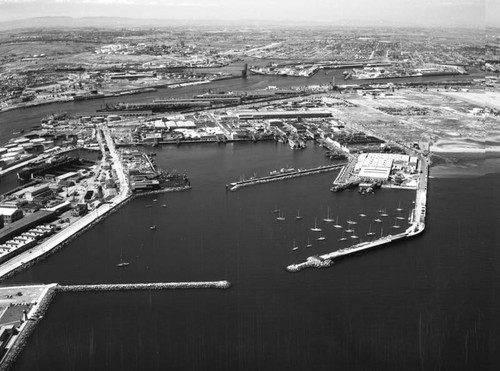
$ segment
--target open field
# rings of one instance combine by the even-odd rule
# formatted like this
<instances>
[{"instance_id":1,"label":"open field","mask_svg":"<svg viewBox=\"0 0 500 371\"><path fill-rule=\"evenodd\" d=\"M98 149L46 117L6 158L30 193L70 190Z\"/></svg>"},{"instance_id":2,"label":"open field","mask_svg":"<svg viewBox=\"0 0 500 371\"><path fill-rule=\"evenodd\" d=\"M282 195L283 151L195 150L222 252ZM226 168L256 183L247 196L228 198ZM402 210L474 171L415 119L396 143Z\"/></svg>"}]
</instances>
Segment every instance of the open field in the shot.
<instances>
[{"instance_id":1,"label":"open field","mask_svg":"<svg viewBox=\"0 0 500 371\"><path fill-rule=\"evenodd\" d=\"M493 116L489 116L485 120L484 105L479 98L485 95L478 92L460 93L456 96L451 93L443 93L439 91L422 91L406 89L397 90L393 95L377 97L353 95L344 97L350 102L356 104L357 108L335 107L334 115L348 123L376 134L383 135L384 139L399 142L407 142L426 141L432 144L431 151L442 152L485 152L486 138L500 137L500 118ZM494 153L496 145L495 141L487 144ZM469 93L471 99L464 103L464 97L468 97Z\"/></svg>"}]
</instances>

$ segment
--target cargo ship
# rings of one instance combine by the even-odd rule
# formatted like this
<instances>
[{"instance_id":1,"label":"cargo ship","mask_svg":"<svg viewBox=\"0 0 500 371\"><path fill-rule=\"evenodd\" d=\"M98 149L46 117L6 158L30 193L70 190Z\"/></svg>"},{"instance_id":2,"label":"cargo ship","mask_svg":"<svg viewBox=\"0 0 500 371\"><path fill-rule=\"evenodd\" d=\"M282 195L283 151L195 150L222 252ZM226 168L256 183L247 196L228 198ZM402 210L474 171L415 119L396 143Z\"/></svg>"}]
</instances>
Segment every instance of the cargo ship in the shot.
<instances>
[{"instance_id":1,"label":"cargo ship","mask_svg":"<svg viewBox=\"0 0 500 371\"><path fill-rule=\"evenodd\" d=\"M22 168L17 174L18 179L23 181L27 181L32 179L38 176L44 175L50 171L55 170L64 166L73 164L81 160L78 158L63 155L61 156L56 156L31 163L27 166Z\"/></svg>"}]
</instances>

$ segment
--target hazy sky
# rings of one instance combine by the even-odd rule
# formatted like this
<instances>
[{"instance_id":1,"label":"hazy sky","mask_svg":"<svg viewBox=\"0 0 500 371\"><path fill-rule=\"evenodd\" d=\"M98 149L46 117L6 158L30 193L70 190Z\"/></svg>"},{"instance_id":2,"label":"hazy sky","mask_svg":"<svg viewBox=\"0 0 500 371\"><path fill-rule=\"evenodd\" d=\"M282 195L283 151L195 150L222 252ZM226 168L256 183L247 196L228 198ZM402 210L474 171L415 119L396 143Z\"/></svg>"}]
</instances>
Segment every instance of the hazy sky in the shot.
<instances>
[{"instance_id":1,"label":"hazy sky","mask_svg":"<svg viewBox=\"0 0 500 371\"><path fill-rule=\"evenodd\" d=\"M318 21L335 23L344 20L367 21L384 23L388 21L404 24L441 25L446 26L458 24L477 26L483 25L485 21L489 23L500 24L500 0L0 0L0 20L4 21L41 16L69 16L73 17L106 16L142 18L230 20L243 19L275 20L280 21Z\"/></svg>"}]
</instances>

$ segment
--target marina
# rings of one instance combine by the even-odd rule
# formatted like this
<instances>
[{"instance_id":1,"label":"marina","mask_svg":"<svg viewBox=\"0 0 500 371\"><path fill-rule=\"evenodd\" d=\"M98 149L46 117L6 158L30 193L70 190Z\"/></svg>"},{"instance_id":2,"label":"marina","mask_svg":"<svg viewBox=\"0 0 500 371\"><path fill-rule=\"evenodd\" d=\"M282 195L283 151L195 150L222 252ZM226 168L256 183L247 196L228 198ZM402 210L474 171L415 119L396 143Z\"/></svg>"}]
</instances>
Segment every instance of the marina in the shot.
<instances>
[{"instance_id":1,"label":"marina","mask_svg":"<svg viewBox=\"0 0 500 371\"><path fill-rule=\"evenodd\" d=\"M304 262L287 266L287 271L292 272L297 272L307 267L323 268L331 266L336 259L370 249L406 238L413 237L423 232L425 228L425 226L428 173L428 165L426 159L422 158L420 160L421 165L418 185L416 193L415 206L411 214L410 221L411 225L403 232L395 235L382 236L378 239L371 241L361 242L352 246L334 251L330 253L310 257ZM358 238L353 227L349 227L345 232L354 233L350 236L353 240ZM353 226L352 221L347 221L348 225ZM384 208L381 214L387 215Z\"/></svg>"}]
</instances>

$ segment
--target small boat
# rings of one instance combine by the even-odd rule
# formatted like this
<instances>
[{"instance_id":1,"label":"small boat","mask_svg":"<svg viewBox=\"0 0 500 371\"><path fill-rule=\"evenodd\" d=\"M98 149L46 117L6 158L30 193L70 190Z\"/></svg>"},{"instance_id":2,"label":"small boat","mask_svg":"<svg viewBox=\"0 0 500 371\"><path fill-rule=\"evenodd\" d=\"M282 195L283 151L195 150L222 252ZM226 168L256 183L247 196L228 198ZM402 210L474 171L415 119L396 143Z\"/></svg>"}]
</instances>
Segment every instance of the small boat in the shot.
<instances>
[{"instance_id":1,"label":"small boat","mask_svg":"<svg viewBox=\"0 0 500 371\"><path fill-rule=\"evenodd\" d=\"M327 207L327 218L321 219L325 222L330 223L335 221L335 220L330 218L329 213L329 207Z\"/></svg>"},{"instance_id":2,"label":"small boat","mask_svg":"<svg viewBox=\"0 0 500 371\"><path fill-rule=\"evenodd\" d=\"M321 235L316 239L319 241L323 241L327 238L325 236Z\"/></svg>"},{"instance_id":3,"label":"small boat","mask_svg":"<svg viewBox=\"0 0 500 371\"><path fill-rule=\"evenodd\" d=\"M309 238L308 238L306 246L306 248L311 248L313 246L310 242Z\"/></svg>"},{"instance_id":4,"label":"small boat","mask_svg":"<svg viewBox=\"0 0 500 371\"><path fill-rule=\"evenodd\" d=\"M280 212L280 210L277 206L277 204L275 208L272 212L276 214Z\"/></svg>"},{"instance_id":5,"label":"small boat","mask_svg":"<svg viewBox=\"0 0 500 371\"><path fill-rule=\"evenodd\" d=\"M131 263L123 261L122 252L120 252L120 262L115 266L120 267L124 267L129 265Z\"/></svg>"},{"instance_id":6,"label":"small boat","mask_svg":"<svg viewBox=\"0 0 500 371\"><path fill-rule=\"evenodd\" d=\"M165 204L160 205L164 208L166 208L168 206Z\"/></svg>"},{"instance_id":7,"label":"small boat","mask_svg":"<svg viewBox=\"0 0 500 371\"><path fill-rule=\"evenodd\" d=\"M279 213L277 218L276 219L276 220L281 221L285 221L286 219L284 216L284 214Z\"/></svg>"},{"instance_id":8,"label":"small boat","mask_svg":"<svg viewBox=\"0 0 500 371\"><path fill-rule=\"evenodd\" d=\"M406 218L401 216L397 216L396 219L401 220L405 220Z\"/></svg>"},{"instance_id":9,"label":"small boat","mask_svg":"<svg viewBox=\"0 0 500 371\"><path fill-rule=\"evenodd\" d=\"M311 227L310 230L314 232L321 232L322 230L322 229L317 227L317 218L315 218L315 223L314 227Z\"/></svg>"},{"instance_id":10,"label":"small boat","mask_svg":"<svg viewBox=\"0 0 500 371\"><path fill-rule=\"evenodd\" d=\"M292 250L297 250L299 247L296 245L295 240L294 238L293 242L293 246Z\"/></svg>"},{"instance_id":11,"label":"small boat","mask_svg":"<svg viewBox=\"0 0 500 371\"><path fill-rule=\"evenodd\" d=\"M358 223L355 221L349 220L346 222L350 225L355 225Z\"/></svg>"},{"instance_id":12,"label":"small boat","mask_svg":"<svg viewBox=\"0 0 500 371\"><path fill-rule=\"evenodd\" d=\"M374 222L380 223L384 222L380 219L378 219L380 218L374 219Z\"/></svg>"},{"instance_id":13,"label":"small boat","mask_svg":"<svg viewBox=\"0 0 500 371\"><path fill-rule=\"evenodd\" d=\"M342 226L338 224L338 215L336 219L336 224L333 225L334 228L341 229L342 227Z\"/></svg>"},{"instance_id":14,"label":"small boat","mask_svg":"<svg viewBox=\"0 0 500 371\"><path fill-rule=\"evenodd\" d=\"M153 199L153 202L157 202L157 199Z\"/></svg>"},{"instance_id":15,"label":"small boat","mask_svg":"<svg viewBox=\"0 0 500 371\"><path fill-rule=\"evenodd\" d=\"M368 236L376 235L374 234L376 233L371 230L371 225L370 223L369 230L366 234Z\"/></svg>"},{"instance_id":16,"label":"small boat","mask_svg":"<svg viewBox=\"0 0 500 371\"><path fill-rule=\"evenodd\" d=\"M362 213L360 213L359 216L362 217L366 217L366 214Z\"/></svg>"},{"instance_id":17,"label":"small boat","mask_svg":"<svg viewBox=\"0 0 500 371\"><path fill-rule=\"evenodd\" d=\"M295 218L296 220L300 220L303 219L303 216L300 215L300 209L299 211L298 209L297 214Z\"/></svg>"},{"instance_id":18,"label":"small boat","mask_svg":"<svg viewBox=\"0 0 500 371\"><path fill-rule=\"evenodd\" d=\"M153 225L149 227L151 229L149 230L154 230L158 227L155 225Z\"/></svg>"}]
</instances>

